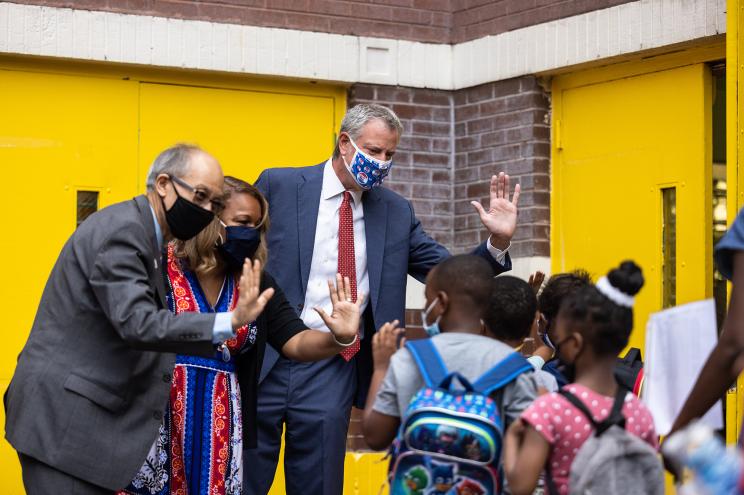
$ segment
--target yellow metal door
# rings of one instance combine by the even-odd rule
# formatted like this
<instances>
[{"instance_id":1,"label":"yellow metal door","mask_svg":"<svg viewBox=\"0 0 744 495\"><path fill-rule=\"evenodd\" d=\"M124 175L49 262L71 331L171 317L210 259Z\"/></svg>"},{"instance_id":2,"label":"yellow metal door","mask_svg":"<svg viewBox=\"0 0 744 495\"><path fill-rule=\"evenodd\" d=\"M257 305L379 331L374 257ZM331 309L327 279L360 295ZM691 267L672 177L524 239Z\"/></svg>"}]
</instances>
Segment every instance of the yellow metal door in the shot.
<instances>
[{"instance_id":1,"label":"yellow metal door","mask_svg":"<svg viewBox=\"0 0 744 495\"><path fill-rule=\"evenodd\" d=\"M583 267L598 277L624 259L634 259L643 269L647 282L637 298L631 346L644 348L646 321L650 312L660 310L664 304L680 304L712 296L712 259L710 119L711 84L709 70L703 63L629 75L617 70L603 81L590 73L560 77L554 81L554 119L552 215L552 266L554 273ZM664 222L665 211L675 222Z\"/></svg>"},{"instance_id":2,"label":"yellow metal door","mask_svg":"<svg viewBox=\"0 0 744 495\"><path fill-rule=\"evenodd\" d=\"M0 70L0 161L3 173L3 188L8 197L2 214L3 278L0 294L5 309L2 313L3 344L0 348L0 391L6 389L15 367L16 359L28 336L44 284L63 244L76 227L79 191L82 198L97 198L97 206L101 207L133 197L139 189L137 178L137 83L122 80L33 73L22 71ZM23 493L17 456L8 443L3 440L0 444L0 485L2 494L19 495ZM0 407L0 420L4 425L4 409Z\"/></svg>"},{"instance_id":3,"label":"yellow metal door","mask_svg":"<svg viewBox=\"0 0 744 495\"><path fill-rule=\"evenodd\" d=\"M345 96L342 89L321 86L320 91L303 93L274 92L149 84L141 85L140 144L140 158L141 168L143 175L159 151L177 142L191 142L199 145L218 158L226 175L232 175L253 182L262 170L269 167L314 165L330 157L335 141L335 133L345 110Z\"/></svg>"}]
</instances>

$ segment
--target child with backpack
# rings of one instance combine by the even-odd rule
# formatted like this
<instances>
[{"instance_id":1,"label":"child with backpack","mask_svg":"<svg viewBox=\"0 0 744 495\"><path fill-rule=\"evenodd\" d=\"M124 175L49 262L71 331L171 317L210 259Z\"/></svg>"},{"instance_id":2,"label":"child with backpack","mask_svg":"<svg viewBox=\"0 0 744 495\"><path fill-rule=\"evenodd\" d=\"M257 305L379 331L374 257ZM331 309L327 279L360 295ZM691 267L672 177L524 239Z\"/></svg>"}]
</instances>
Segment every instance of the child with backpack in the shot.
<instances>
[{"instance_id":1,"label":"child with backpack","mask_svg":"<svg viewBox=\"0 0 744 495\"><path fill-rule=\"evenodd\" d=\"M635 263L627 260L593 285L583 287L566 297L560 307L553 334L556 353L565 364L575 369L575 381L556 393L541 396L521 415L521 420L512 424L505 438L504 469L512 495L527 495L533 492L541 472L545 469L549 493L559 495L593 493L606 495L636 493L655 495L664 493L663 470L656 454L658 441L650 411L633 395L619 387L614 375L617 355L627 344L632 327L634 297L643 285L642 271Z\"/></svg>"},{"instance_id":2,"label":"child with backpack","mask_svg":"<svg viewBox=\"0 0 744 495\"><path fill-rule=\"evenodd\" d=\"M489 304L484 316L483 320L491 335L498 340L515 349L521 347L531 332L537 310L537 299L533 288L528 282L513 276L502 275L493 279ZM533 361L535 356L526 359L536 367L535 375L541 393L557 391L558 387L555 376L541 369L543 361L537 367Z\"/></svg>"},{"instance_id":3,"label":"child with backpack","mask_svg":"<svg viewBox=\"0 0 744 495\"><path fill-rule=\"evenodd\" d=\"M499 474L502 438L505 426L516 420L537 395L537 387L532 366L509 346L488 336L482 321L492 287L492 274L487 262L475 256L462 255L448 258L429 273L425 287L426 308L422 313L423 325L432 338L409 342L396 352L399 333L396 321L385 325L373 337L374 372L363 418L363 433L367 444L374 449L384 449L393 443L390 473L392 495L410 493L411 473L418 473L417 480L429 479L421 493L428 495L442 493L501 493L502 480Z\"/></svg>"}]
</instances>

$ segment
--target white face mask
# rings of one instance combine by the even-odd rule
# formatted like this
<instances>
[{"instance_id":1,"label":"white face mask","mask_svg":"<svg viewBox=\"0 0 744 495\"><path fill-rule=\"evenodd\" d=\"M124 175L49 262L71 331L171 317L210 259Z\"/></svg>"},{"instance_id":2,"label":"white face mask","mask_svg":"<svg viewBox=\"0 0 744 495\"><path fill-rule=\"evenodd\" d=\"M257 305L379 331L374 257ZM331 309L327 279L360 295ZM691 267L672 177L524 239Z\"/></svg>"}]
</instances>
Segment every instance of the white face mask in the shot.
<instances>
[{"instance_id":1,"label":"white face mask","mask_svg":"<svg viewBox=\"0 0 744 495\"><path fill-rule=\"evenodd\" d=\"M428 316L434 307L439 301L438 296L426 309L421 311L422 323L423 328L429 337L439 334L441 331L439 327L439 323L441 319L441 315L437 317L434 323L430 325L427 324Z\"/></svg>"}]
</instances>

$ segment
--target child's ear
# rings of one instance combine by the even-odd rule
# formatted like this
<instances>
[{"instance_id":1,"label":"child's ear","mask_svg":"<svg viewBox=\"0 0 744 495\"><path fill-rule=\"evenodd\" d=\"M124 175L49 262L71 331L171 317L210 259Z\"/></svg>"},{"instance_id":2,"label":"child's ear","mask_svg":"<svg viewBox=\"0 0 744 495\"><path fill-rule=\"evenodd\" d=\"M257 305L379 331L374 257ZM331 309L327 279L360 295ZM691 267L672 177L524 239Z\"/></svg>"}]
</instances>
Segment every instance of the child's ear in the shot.
<instances>
[{"instance_id":1,"label":"child's ear","mask_svg":"<svg viewBox=\"0 0 744 495\"><path fill-rule=\"evenodd\" d=\"M578 349L583 349L584 345L584 340L585 340L583 336L580 332L573 332L573 335Z\"/></svg>"},{"instance_id":2,"label":"child's ear","mask_svg":"<svg viewBox=\"0 0 744 495\"><path fill-rule=\"evenodd\" d=\"M449 303L449 297L447 293L443 291L440 291L436 294L440 301L441 314L443 314L447 311Z\"/></svg>"}]
</instances>

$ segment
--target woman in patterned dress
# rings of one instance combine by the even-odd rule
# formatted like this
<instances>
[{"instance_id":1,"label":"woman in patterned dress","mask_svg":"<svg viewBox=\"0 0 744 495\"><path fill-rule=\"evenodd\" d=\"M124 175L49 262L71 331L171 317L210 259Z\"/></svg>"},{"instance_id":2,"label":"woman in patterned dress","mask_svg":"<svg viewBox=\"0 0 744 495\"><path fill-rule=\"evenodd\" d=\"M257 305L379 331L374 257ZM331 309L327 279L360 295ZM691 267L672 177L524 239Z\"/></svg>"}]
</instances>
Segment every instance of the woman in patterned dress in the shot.
<instances>
[{"instance_id":1,"label":"woman in patterned dress","mask_svg":"<svg viewBox=\"0 0 744 495\"><path fill-rule=\"evenodd\" d=\"M348 279L328 282L334 307L331 316L318 309L332 333L306 329L271 276L263 272L259 291L273 288L273 295L257 320L238 330L233 338L216 347L214 355L207 357L178 355L172 376L170 400L157 438L151 448L144 463L129 485L120 494L147 495L238 495L242 493L243 468L242 457L244 431L250 431L255 439L256 392L264 349L267 342L290 359L310 361L328 358L354 342L359 326L361 297L353 304ZM174 241L167 246L166 261L169 308L176 314L188 311L209 312L231 311L237 301L239 273L246 258L264 264L267 255L265 237L269 224L267 202L256 188L238 179L225 177L226 204L218 219L190 242ZM243 382L238 383L238 368Z\"/></svg>"}]
</instances>

